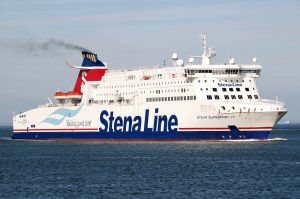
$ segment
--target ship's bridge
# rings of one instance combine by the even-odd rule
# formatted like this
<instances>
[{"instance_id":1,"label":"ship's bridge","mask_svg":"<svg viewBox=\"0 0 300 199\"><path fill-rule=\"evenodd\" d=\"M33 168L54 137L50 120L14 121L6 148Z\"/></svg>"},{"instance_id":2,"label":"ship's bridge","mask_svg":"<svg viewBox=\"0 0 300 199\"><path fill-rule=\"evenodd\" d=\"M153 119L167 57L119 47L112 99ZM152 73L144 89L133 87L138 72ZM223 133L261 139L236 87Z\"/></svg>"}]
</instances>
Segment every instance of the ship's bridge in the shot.
<instances>
[{"instance_id":1,"label":"ship's bridge","mask_svg":"<svg viewBox=\"0 0 300 199\"><path fill-rule=\"evenodd\" d=\"M203 41L203 54L200 56L191 56L188 61L188 64L184 64L183 60L178 58L177 52L172 54L173 65L178 66L184 69L185 75L188 78L201 78L206 77L221 78L256 78L260 77L262 67L258 64L256 58L254 57L251 64L241 65L242 64L237 64L234 58L230 56L228 63L222 64L217 65L211 64L211 60L216 54L216 50L213 48L207 48L207 37L205 33L202 35Z\"/></svg>"},{"instance_id":2,"label":"ship's bridge","mask_svg":"<svg viewBox=\"0 0 300 199\"><path fill-rule=\"evenodd\" d=\"M236 64L234 65L187 65L184 67L185 73L188 78L212 77L221 78L228 78L232 77L233 78L244 77L244 76L256 78L260 76L262 67L259 65L240 65Z\"/></svg>"}]
</instances>

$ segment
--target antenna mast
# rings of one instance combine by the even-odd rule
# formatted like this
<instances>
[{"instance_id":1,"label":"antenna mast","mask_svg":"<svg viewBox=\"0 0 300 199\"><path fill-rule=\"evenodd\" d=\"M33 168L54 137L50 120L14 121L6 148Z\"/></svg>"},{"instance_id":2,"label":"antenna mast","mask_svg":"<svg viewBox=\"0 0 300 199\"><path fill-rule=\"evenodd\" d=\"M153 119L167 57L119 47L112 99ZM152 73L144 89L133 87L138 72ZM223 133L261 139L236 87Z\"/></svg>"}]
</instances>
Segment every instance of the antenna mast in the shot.
<instances>
[{"instance_id":1,"label":"antenna mast","mask_svg":"<svg viewBox=\"0 0 300 199\"><path fill-rule=\"evenodd\" d=\"M203 41L203 56L207 56L207 35L205 32L201 35L199 36L202 37Z\"/></svg>"},{"instance_id":2,"label":"antenna mast","mask_svg":"<svg viewBox=\"0 0 300 199\"><path fill-rule=\"evenodd\" d=\"M204 32L201 36L203 40L203 48L202 61L202 65L210 65L210 58L214 57L216 54L216 52L214 48L208 48L207 45L207 34Z\"/></svg>"}]
</instances>

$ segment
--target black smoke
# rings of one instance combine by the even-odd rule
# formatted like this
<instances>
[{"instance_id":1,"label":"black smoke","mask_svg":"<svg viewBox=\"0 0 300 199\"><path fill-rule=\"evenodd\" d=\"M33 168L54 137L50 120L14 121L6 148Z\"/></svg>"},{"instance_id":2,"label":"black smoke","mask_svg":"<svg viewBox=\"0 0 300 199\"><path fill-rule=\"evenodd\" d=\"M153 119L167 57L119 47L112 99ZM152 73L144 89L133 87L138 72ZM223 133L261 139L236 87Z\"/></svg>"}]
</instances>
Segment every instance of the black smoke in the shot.
<instances>
[{"instance_id":1,"label":"black smoke","mask_svg":"<svg viewBox=\"0 0 300 199\"><path fill-rule=\"evenodd\" d=\"M79 45L63 41L63 40L50 39L47 41L43 42L39 42L31 40L27 41L15 41L17 40L11 41L0 41L0 47L4 50L10 50L8 49L15 51L25 53L32 55L37 55L41 53L52 53L56 54L63 50L79 51L82 52L82 51L91 52L90 50Z\"/></svg>"}]
</instances>

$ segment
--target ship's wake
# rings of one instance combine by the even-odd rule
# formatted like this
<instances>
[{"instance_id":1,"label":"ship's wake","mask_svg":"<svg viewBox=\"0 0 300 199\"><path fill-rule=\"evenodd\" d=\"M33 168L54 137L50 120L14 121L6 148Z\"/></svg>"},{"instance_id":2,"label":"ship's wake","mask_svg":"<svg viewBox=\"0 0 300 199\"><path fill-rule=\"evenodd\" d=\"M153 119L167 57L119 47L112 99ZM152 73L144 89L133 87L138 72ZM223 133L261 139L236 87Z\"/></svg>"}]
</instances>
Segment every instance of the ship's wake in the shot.
<instances>
[{"instance_id":1,"label":"ship's wake","mask_svg":"<svg viewBox=\"0 0 300 199\"><path fill-rule=\"evenodd\" d=\"M282 141L286 141L289 139L283 138L270 138L268 139L238 139L232 140L234 139L230 140L221 140L219 141L230 142L267 142Z\"/></svg>"},{"instance_id":2,"label":"ship's wake","mask_svg":"<svg viewBox=\"0 0 300 199\"><path fill-rule=\"evenodd\" d=\"M0 141L8 141L13 140L9 137L0 137Z\"/></svg>"}]
</instances>

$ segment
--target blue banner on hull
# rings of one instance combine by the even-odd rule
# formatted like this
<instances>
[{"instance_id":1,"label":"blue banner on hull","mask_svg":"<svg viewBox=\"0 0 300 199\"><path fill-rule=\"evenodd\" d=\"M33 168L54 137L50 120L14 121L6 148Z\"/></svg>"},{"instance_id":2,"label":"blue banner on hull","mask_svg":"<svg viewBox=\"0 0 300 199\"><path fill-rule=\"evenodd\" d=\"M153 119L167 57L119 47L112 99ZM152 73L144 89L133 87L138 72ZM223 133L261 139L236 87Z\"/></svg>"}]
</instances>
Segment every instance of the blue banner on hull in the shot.
<instances>
[{"instance_id":1,"label":"blue banner on hull","mask_svg":"<svg viewBox=\"0 0 300 199\"><path fill-rule=\"evenodd\" d=\"M270 131L241 131L237 134L234 134L230 131L178 131L173 133L167 132L156 133L150 132L137 132L123 133L109 132L105 133L93 132L42 132L14 133L12 136L13 139L101 139L108 139L115 140L113 139L128 140L189 140L204 140L208 139L215 140L238 139L267 139Z\"/></svg>"}]
</instances>

